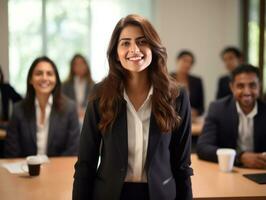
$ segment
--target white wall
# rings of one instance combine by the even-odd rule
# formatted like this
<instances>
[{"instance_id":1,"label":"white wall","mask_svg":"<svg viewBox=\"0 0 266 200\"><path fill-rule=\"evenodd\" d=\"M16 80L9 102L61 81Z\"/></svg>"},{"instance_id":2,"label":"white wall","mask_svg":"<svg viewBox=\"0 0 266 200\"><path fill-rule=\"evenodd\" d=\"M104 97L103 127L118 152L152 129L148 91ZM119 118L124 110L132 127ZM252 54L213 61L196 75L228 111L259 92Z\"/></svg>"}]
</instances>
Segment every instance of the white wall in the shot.
<instances>
[{"instance_id":1,"label":"white wall","mask_svg":"<svg viewBox=\"0 0 266 200\"><path fill-rule=\"evenodd\" d=\"M2 67L3 72L4 74L5 80L8 80L8 22L7 24L8 13L7 4L7 0L0 0L0 64Z\"/></svg>"},{"instance_id":2,"label":"white wall","mask_svg":"<svg viewBox=\"0 0 266 200\"><path fill-rule=\"evenodd\" d=\"M206 107L215 97L218 77L225 72L220 57L220 52L225 46L230 45L240 46L240 33L239 29L240 23L240 5L239 0L157 0L156 8L155 25L168 52L168 65L169 71L175 71L175 58L178 51L184 48L192 50L196 57L196 62L193 69L193 73L203 78L205 89L205 103Z\"/></svg>"}]
</instances>

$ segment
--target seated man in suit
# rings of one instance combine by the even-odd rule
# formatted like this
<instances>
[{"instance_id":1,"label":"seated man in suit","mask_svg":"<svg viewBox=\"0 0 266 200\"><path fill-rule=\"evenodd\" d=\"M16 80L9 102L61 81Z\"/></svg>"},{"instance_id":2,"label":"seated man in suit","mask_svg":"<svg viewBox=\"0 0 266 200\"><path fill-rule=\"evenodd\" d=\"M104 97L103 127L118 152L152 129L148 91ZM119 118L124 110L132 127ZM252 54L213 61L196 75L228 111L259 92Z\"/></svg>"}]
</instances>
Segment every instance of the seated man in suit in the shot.
<instances>
[{"instance_id":1,"label":"seated man in suit","mask_svg":"<svg viewBox=\"0 0 266 200\"><path fill-rule=\"evenodd\" d=\"M227 47L221 52L221 56L222 60L223 61L227 71L230 73L242 62L242 54L240 50L238 48L234 47ZM216 99L219 99L231 94L231 91L229 86L230 80L230 74L226 74L226 75L220 77L218 81L218 86L217 90Z\"/></svg>"},{"instance_id":2,"label":"seated man in suit","mask_svg":"<svg viewBox=\"0 0 266 200\"><path fill-rule=\"evenodd\" d=\"M216 150L219 148L233 148L237 150L236 163L234 164L251 168L266 168L266 158L265 154L266 150L266 105L259 100L258 100L260 88L259 72L257 68L250 65L241 65L234 70L233 69L231 80L230 87L233 94L210 104L208 113L205 122L202 133L198 140L197 151L199 158L210 161L217 162Z\"/></svg>"}]
</instances>

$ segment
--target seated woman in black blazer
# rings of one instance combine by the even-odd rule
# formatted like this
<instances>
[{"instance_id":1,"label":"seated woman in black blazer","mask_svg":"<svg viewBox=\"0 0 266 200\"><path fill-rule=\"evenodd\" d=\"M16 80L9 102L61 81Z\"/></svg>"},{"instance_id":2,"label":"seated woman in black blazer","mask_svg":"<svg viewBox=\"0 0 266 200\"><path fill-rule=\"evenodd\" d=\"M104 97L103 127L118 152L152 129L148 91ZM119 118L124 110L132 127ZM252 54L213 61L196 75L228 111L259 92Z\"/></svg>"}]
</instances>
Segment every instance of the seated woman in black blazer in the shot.
<instances>
[{"instance_id":1,"label":"seated woman in black blazer","mask_svg":"<svg viewBox=\"0 0 266 200\"><path fill-rule=\"evenodd\" d=\"M12 116L7 131L7 136L5 144L5 157L24 157L30 155L41 154L45 154L49 156L64 156L77 155L79 136L79 126L75 103L65 97L62 96L60 78L54 62L47 57L40 57L35 59L29 70L27 78L27 90L25 99L15 105Z\"/></svg>"},{"instance_id":2,"label":"seated woman in black blazer","mask_svg":"<svg viewBox=\"0 0 266 200\"><path fill-rule=\"evenodd\" d=\"M190 72L195 61L195 58L191 51L184 50L179 53L176 58L176 65L177 69L176 73L172 73L171 75L177 80L177 82L184 86L187 90L189 95L189 100L190 98L192 116L193 118L202 115L204 111L204 91L202 81L199 77L191 75Z\"/></svg>"},{"instance_id":3,"label":"seated woman in black blazer","mask_svg":"<svg viewBox=\"0 0 266 200\"><path fill-rule=\"evenodd\" d=\"M77 111L78 113L81 124L82 124L85 113L86 105L87 107L88 97L90 92L94 84L94 82L92 79L89 65L86 59L83 55L79 54L75 54L70 63L70 68L69 75L67 79L62 85L62 90L65 95L71 99L76 102Z\"/></svg>"},{"instance_id":4,"label":"seated woman in black blazer","mask_svg":"<svg viewBox=\"0 0 266 200\"><path fill-rule=\"evenodd\" d=\"M14 103L19 101L22 99L21 97L14 89L10 84L4 82L4 75L3 75L1 67L0 68L0 108L0 128L5 128L8 122L10 115L12 109L9 108L12 108Z\"/></svg>"},{"instance_id":5,"label":"seated woman in black blazer","mask_svg":"<svg viewBox=\"0 0 266 200\"><path fill-rule=\"evenodd\" d=\"M100 84L96 86L91 100L88 105L82 129L78 160L75 166L73 193L73 200L91 199L96 200L172 200L177 199L188 200L192 199L191 184L190 177L192 173L190 166L190 149L191 137L190 132L191 120L189 100L186 94L168 75L166 63L166 50L153 26L145 19L137 15L130 15L120 20L113 31L107 52L109 67L109 74ZM100 162L97 168L100 152L101 156Z\"/></svg>"}]
</instances>

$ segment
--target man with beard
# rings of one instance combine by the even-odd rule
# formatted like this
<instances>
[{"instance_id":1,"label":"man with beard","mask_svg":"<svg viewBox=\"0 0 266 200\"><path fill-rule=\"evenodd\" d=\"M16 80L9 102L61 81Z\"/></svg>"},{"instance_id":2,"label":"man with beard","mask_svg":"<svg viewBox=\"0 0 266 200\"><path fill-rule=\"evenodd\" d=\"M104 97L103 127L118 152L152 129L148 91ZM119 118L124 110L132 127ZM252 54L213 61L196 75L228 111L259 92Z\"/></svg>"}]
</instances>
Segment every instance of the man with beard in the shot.
<instances>
[{"instance_id":1,"label":"man with beard","mask_svg":"<svg viewBox=\"0 0 266 200\"><path fill-rule=\"evenodd\" d=\"M233 95L231 95L216 101L210 104L209 109L203 129L202 134L198 139L197 150L199 158L210 161L217 162L216 150L219 148L234 148L237 152L237 156L234 164L250 168L266 168L266 120L266 105L258 99L260 90L259 69L251 65L243 64L232 71L230 87Z\"/></svg>"}]
</instances>

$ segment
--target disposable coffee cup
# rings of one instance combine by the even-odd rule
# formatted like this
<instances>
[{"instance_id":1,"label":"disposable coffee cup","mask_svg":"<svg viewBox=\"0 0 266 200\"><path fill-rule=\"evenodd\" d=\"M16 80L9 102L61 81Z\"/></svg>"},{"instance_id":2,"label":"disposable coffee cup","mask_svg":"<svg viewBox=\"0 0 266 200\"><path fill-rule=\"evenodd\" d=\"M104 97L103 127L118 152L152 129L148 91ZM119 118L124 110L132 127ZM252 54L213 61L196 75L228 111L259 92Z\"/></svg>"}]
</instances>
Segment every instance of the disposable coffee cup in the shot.
<instances>
[{"instance_id":1,"label":"disposable coffee cup","mask_svg":"<svg viewBox=\"0 0 266 200\"><path fill-rule=\"evenodd\" d=\"M223 172L231 172L233 168L235 158L236 154L236 151L234 149L226 148L221 148L217 150L216 153L218 157L218 161L220 170Z\"/></svg>"},{"instance_id":2,"label":"disposable coffee cup","mask_svg":"<svg viewBox=\"0 0 266 200\"><path fill-rule=\"evenodd\" d=\"M39 156L28 156L26 159L28 167L28 171L30 176L38 176L40 173L40 168L42 161Z\"/></svg>"}]
</instances>

